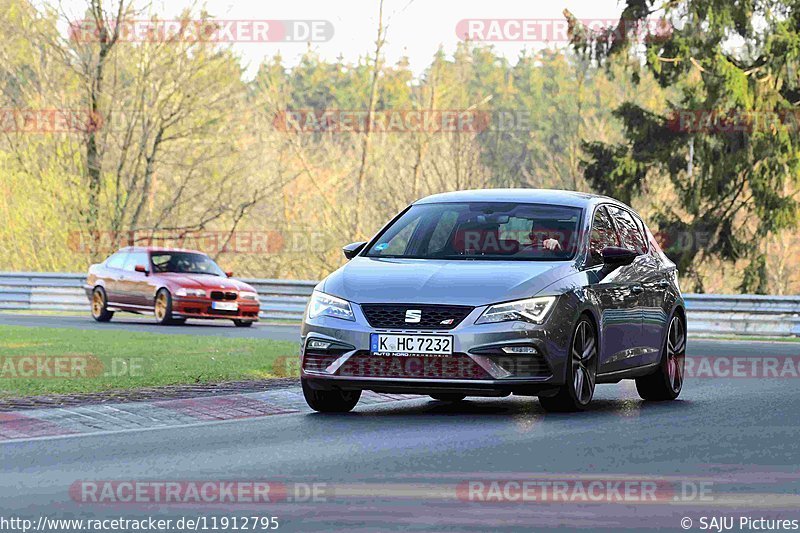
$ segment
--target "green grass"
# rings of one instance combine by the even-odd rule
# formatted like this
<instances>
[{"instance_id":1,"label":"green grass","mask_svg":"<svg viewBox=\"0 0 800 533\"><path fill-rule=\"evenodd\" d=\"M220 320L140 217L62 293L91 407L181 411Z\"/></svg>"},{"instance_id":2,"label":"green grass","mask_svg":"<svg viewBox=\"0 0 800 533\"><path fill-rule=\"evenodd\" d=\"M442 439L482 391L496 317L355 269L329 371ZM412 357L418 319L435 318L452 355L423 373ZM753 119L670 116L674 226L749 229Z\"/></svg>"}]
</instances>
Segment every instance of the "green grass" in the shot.
<instances>
[{"instance_id":1,"label":"green grass","mask_svg":"<svg viewBox=\"0 0 800 533\"><path fill-rule=\"evenodd\" d=\"M0 396L22 396L55 393L92 392L155 386L200 383L293 376L298 374L298 344L292 342L252 339L131 332L0 326Z\"/></svg>"}]
</instances>

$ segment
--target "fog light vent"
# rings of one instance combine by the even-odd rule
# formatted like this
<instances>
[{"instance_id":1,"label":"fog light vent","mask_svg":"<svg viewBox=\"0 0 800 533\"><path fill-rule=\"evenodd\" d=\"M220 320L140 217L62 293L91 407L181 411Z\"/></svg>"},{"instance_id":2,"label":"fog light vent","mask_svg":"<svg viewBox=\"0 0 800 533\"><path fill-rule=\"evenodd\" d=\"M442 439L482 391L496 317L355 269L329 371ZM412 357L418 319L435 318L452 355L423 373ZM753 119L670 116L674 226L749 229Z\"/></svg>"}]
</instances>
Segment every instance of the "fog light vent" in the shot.
<instances>
[{"instance_id":1,"label":"fog light vent","mask_svg":"<svg viewBox=\"0 0 800 533\"><path fill-rule=\"evenodd\" d=\"M535 354L539 354L535 347L529 346L506 346L502 348L503 353L514 354L529 354L527 355Z\"/></svg>"},{"instance_id":2,"label":"fog light vent","mask_svg":"<svg viewBox=\"0 0 800 533\"><path fill-rule=\"evenodd\" d=\"M318 340L309 340L307 346L308 349L327 350L331 346L331 342L327 342Z\"/></svg>"}]
</instances>

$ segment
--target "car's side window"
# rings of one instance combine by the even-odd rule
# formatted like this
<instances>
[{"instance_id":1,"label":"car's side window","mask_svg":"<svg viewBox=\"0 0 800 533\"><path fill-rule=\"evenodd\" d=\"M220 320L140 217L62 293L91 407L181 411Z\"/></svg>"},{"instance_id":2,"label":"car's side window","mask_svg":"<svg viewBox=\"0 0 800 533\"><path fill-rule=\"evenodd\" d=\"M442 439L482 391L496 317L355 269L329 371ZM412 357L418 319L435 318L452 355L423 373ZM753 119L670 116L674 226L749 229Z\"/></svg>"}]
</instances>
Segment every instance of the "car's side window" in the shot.
<instances>
[{"instance_id":1,"label":"car's side window","mask_svg":"<svg viewBox=\"0 0 800 533\"><path fill-rule=\"evenodd\" d=\"M647 247L642 230L634 219L631 213L626 210L613 206L609 206L608 209L616 224L623 247L635 251L640 254L646 253Z\"/></svg>"},{"instance_id":2,"label":"car's side window","mask_svg":"<svg viewBox=\"0 0 800 533\"><path fill-rule=\"evenodd\" d=\"M589 261L591 265L602 263L601 252L604 247L616 247L620 246L617 235L611 220L604 206L601 206L596 209L590 235L590 254Z\"/></svg>"},{"instance_id":3,"label":"car's side window","mask_svg":"<svg viewBox=\"0 0 800 533\"><path fill-rule=\"evenodd\" d=\"M648 234L646 226L644 222L638 215L634 213L633 216L637 226L638 227L644 243L644 253L648 252L652 252L648 243Z\"/></svg>"},{"instance_id":4,"label":"car's side window","mask_svg":"<svg viewBox=\"0 0 800 533\"><path fill-rule=\"evenodd\" d=\"M108 268L122 269L125 263L126 258L128 254L127 252L118 252L114 254L106 261L105 266Z\"/></svg>"},{"instance_id":5,"label":"car's side window","mask_svg":"<svg viewBox=\"0 0 800 533\"><path fill-rule=\"evenodd\" d=\"M147 253L143 252L135 252L129 254L125 262L124 270L129 271L134 271L137 265L142 265L148 268L148 262Z\"/></svg>"}]
</instances>

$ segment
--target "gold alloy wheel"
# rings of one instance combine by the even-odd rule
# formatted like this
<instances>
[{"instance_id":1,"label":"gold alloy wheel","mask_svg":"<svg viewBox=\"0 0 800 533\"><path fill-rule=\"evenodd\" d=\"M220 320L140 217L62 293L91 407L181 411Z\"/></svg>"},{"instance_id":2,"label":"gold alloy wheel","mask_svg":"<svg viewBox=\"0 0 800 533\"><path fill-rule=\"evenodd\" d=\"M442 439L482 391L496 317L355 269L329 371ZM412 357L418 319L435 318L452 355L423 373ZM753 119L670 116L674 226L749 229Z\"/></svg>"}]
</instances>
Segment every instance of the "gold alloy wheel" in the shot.
<instances>
[{"instance_id":1,"label":"gold alloy wheel","mask_svg":"<svg viewBox=\"0 0 800 533\"><path fill-rule=\"evenodd\" d=\"M95 290L93 294L92 301L92 313L94 317L98 317L102 314L104 307L104 300L101 291Z\"/></svg>"},{"instance_id":2,"label":"gold alloy wheel","mask_svg":"<svg viewBox=\"0 0 800 533\"><path fill-rule=\"evenodd\" d=\"M155 316L159 321L163 321L166 316L167 312L167 296L165 292L160 292L156 298L155 307Z\"/></svg>"}]
</instances>

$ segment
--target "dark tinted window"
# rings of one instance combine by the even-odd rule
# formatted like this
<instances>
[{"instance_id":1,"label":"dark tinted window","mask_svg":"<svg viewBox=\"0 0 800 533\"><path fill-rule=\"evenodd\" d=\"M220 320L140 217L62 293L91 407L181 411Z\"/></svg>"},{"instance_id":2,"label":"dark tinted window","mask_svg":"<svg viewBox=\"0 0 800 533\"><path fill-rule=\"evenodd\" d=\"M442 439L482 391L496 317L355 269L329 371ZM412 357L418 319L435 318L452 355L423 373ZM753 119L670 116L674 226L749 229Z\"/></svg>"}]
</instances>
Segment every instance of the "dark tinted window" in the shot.
<instances>
[{"instance_id":1,"label":"dark tinted window","mask_svg":"<svg viewBox=\"0 0 800 533\"><path fill-rule=\"evenodd\" d=\"M595 212L590 237L590 253L593 263L601 262L601 252L604 247L619 247L620 245L616 232L605 207L600 207Z\"/></svg>"},{"instance_id":2,"label":"dark tinted window","mask_svg":"<svg viewBox=\"0 0 800 533\"><path fill-rule=\"evenodd\" d=\"M106 263L106 267L111 268L122 269L124 265L128 252L117 252L107 259Z\"/></svg>"},{"instance_id":3,"label":"dark tinted window","mask_svg":"<svg viewBox=\"0 0 800 533\"><path fill-rule=\"evenodd\" d=\"M490 202L474 203L451 203L414 205L381 234L365 255L372 257L395 257L424 259L515 260L565 260L572 257L577 246L578 230L582 212L580 208L556 205Z\"/></svg>"},{"instance_id":4,"label":"dark tinted window","mask_svg":"<svg viewBox=\"0 0 800 533\"><path fill-rule=\"evenodd\" d=\"M618 208L613 206L609 206L609 211L614 219L622 241L622 246L628 249L633 250L640 254L646 253L647 249L646 243L641 228L634 219L633 215L626 210Z\"/></svg>"},{"instance_id":5,"label":"dark tinted window","mask_svg":"<svg viewBox=\"0 0 800 533\"><path fill-rule=\"evenodd\" d=\"M125 262L124 269L128 271L134 271L137 265L141 265L148 269L149 269L148 253L144 252L134 252L129 254Z\"/></svg>"},{"instance_id":6,"label":"dark tinted window","mask_svg":"<svg viewBox=\"0 0 800 533\"><path fill-rule=\"evenodd\" d=\"M222 270L212 259L203 254L189 252L169 251L162 252L153 252L151 256L154 272L159 273L182 273L203 274L226 277L225 273Z\"/></svg>"}]
</instances>

